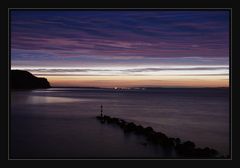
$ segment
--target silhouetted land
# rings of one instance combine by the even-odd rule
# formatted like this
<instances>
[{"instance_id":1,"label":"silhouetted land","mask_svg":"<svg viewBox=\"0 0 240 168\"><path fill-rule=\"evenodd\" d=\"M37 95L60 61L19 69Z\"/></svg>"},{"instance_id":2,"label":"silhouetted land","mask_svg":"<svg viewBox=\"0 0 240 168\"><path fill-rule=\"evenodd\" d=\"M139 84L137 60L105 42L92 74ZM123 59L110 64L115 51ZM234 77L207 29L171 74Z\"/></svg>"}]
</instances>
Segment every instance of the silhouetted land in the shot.
<instances>
[{"instance_id":1,"label":"silhouetted land","mask_svg":"<svg viewBox=\"0 0 240 168\"><path fill-rule=\"evenodd\" d=\"M154 131L152 127L148 127L144 128L144 127L140 125L136 125L135 123L131 122L130 123L125 121L125 120L117 118L113 118L109 116L103 115L105 116L97 116L96 118L102 122L100 123L115 124L119 126L123 129L125 133L129 133L132 132L136 134L145 136L147 141L152 144L156 145L160 145L164 147L165 148L174 148L181 157L196 158L224 158L224 156L220 156L218 151L214 149L208 147L202 148L196 148L195 143L191 142L193 141L188 141L182 142L180 138L171 138L161 132L158 132ZM144 145L148 145L146 142Z\"/></svg>"},{"instance_id":2,"label":"silhouetted land","mask_svg":"<svg viewBox=\"0 0 240 168\"><path fill-rule=\"evenodd\" d=\"M49 88L51 87L50 84L46 78L39 78L35 76L29 72L28 71L16 70L11 70L10 78L11 80L11 88L14 89L30 89L45 88Z\"/></svg>"}]
</instances>

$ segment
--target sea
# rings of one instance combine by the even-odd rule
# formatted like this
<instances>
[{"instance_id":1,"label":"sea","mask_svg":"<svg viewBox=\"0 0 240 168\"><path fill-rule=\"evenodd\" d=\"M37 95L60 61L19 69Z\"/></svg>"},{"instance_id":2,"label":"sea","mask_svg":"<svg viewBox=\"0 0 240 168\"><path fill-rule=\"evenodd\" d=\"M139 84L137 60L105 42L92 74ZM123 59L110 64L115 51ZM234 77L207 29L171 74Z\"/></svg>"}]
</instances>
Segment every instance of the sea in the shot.
<instances>
[{"instance_id":1,"label":"sea","mask_svg":"<svg viewBox=\"0 0 240 168\"><path fill-rule=\"evenodd\" d=\"M96 119L96 115L100 115L100 106L103 105L103 114L108 116L120 118L141 125L145 127L150 126L156 131L162 132L169 137L180 138L182 142L190 140L195 143L196 147L202 148L207 147L214 148L223 155L230 155L230 118L231 114L230 109L229 92L229 88L189 88L125 89L91 88L51 88L47 89L23 90L15 90L11 91L11 97L9 117L10 123L10 158L37 159L85 159L128 158L138 159L145 158L179 158L175 150L153 145L147 142L145 137L138 135L126 133L118 126L103 124Z\"/></svg>"}]
</instances>

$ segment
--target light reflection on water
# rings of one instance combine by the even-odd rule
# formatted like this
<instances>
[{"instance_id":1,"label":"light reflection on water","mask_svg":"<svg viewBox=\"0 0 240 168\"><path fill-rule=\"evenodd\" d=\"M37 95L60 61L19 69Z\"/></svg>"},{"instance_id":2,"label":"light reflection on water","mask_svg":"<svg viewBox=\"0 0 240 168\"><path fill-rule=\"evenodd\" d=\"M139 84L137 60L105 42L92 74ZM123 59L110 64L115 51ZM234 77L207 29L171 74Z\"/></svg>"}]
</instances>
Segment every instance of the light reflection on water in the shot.
<instances>
[{"instance_id":1,"label":"light reflection on water","mask_svg":"<svg viewBox=\"0 0 240 168\"><path fill-rule=\"evenodd\" d=\"M88 99L80 98L82 99L70 98L58 97L42 96L31 96L30 100L27 102L30 104L38 104L53 103L63 103L78 102L84 102L95 101L97 100Z\"/></svg>"}]
</instances>

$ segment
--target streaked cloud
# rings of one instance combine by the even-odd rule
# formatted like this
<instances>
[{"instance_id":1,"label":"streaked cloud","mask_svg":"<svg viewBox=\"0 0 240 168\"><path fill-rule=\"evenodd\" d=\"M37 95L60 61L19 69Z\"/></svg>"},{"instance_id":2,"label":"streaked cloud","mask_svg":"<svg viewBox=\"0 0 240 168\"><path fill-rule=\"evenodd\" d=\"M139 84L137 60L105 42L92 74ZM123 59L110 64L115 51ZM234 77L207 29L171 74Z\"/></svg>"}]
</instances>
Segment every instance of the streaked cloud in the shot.
<instances>
[{"instance_id":1,"label":"streaked cloud","mask_svg":"<svg viewBox=\"0 0 240 168\"><path fill-rule=\"evenodd\" d=\"M179 76L185 77L190 76L204 76L209 80L208 76L223 78L223 76L228 77L229 57L229 12L225 10L221 11L163 11L159 10L151 11L86 11L82 10L68 11L45 11L11 10L11 59L12 69L20 69L27 70L39 76L129 76L152 76L149 81L153 80L153 77L168 76L174 77Z\"/></svg>"},{"instance_id":2,"label":"streaked cloud","mask_svg":"<svg viewBox=\"0 0 240 168\"><path fill-rule=\"evenodd\" d=\"M77 76L75 75L82 76L114 76L125 75L129 76L133 75L148 76L164 76L169 75L167 76L180 75L198 75L202 74L209 75L227 75L229 70L227 66L177 66L171 67L164 67L132 68L73 68L69 67L61 68L30 68L18 67L15 69L19 69L28 71L34 73L32 74L43 76L41 75L47 76L60 75Z\"/></svg>"},{"instance_id":3,"label":"streaked cloud","mask_svg":"<svg viewBox=\"0 0 240 168\"><path fill-rule=\"evenodd\" d=\"M43 50L48 56L69 58L74 57L80 58L92 55L102 57L109 56L115 58L131 56L142 57L190 57L202 55L200 57L228 57L228 27L228 13L223 11L222 12L214 11L207 12L207 11L152 11L148 12L134 11L70 11L66 12L50 11L12 11L12 30L11 35L13 54L14 59L18 59L19 49L22 53L26 52L34 54L37 52L41 53Z\"/></svg>"}]
</instances>

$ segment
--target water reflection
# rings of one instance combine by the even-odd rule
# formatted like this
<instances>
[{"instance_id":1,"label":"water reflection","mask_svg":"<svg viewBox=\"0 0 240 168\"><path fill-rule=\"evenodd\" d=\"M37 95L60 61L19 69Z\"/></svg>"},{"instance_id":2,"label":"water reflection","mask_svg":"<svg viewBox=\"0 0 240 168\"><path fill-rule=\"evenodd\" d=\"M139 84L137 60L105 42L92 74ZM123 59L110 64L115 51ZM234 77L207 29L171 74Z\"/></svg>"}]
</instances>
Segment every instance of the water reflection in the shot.
<instances>
[{"instance_id":1,"label":"water reflection","mask_svg":"<svg viewBox=\"0 0 240 168\"><path fill-rule=\"evenodd\" d=\"M86 102L91 101L91 99L77 98L79 99L74 98L58 97L42 96L31 96L31 99L28 100L28 103L33 104L38 104L53 103L65 103L80 102Z\"/></svg>"}]
</instances>

